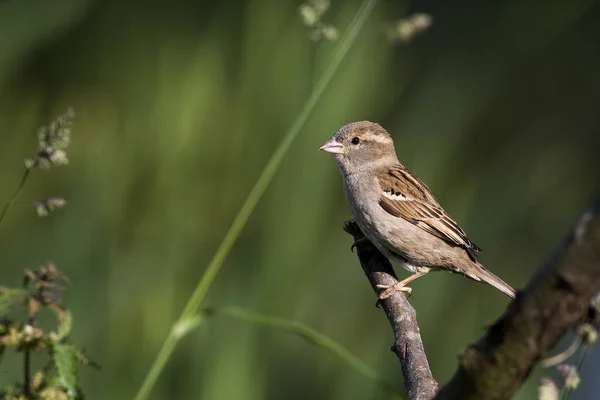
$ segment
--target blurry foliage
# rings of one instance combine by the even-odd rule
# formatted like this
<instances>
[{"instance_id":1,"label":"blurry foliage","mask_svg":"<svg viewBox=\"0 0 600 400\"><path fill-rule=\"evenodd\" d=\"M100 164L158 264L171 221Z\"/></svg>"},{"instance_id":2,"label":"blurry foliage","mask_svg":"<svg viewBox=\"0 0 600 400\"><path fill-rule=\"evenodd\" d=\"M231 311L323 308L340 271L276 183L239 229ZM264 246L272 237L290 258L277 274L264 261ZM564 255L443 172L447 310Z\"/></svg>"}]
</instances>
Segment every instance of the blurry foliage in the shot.
<instances>
[{"instance_id":1,"label":"blurry foliage","mask_svg":"<svg viewBox=\"0 0 600 400\"><path fill-rule=\"evenodd\" d=\"M598 293L591 299L589 320L579 325L575 330L571 343L566 350L542 361L541 365L546 368L555 367L558 377L558 384L548 377L542 377L538 391L538 400L556 400L560 397L564 400L568 400L573 392L581 385L581 373L584 362L598 339L598 330L600 326L600 293ZM566 362L573 362L578 358L577 364L571 364Z\"/></svg>"},{"instance_id":2,"label":"blurry foliage","mask_svg":"<svg viewBox=\"0 0 600 400\"><path fill-rule=\"evenodd\" d=\"M9 350L23 355L23 381L0 385L0 398L8 400L41 399L53 400L82 398L77 376L77 362L89 365L95 365L87 357L83 351L69 341L72 327L72 315L70 311L61 307L62 293L68 289L68 278L52 263L33 270L26 269L22 289L0 287L0 358ZM50 124L39 129L38 135L39 145L36 158L25 160L25 171L18 188L4 208L0 218L1 223L10 206L18 202L18 198L32 169L36 167L47 170L53 166L67 165L68 161L66 151L71 139L71 130L75 114L70 107L67 113ZM66 200L59 198L49 198L33 202L39 216L45 216L57 209L64 207ZM46 309L53 313L58 324L56 330L45 329L37 323L41 312ZM38 371L32 373L32 355L47 359ZM15 371L19 369L16 363L11 363L9 370Z\"/></svg>"},{"instance_id":3,"label":"blurry foliage","mask_svg":"<svg viewBox=\"0 0 600 400\"><path fill-rule=\"evenodd\" d=\"M36 167L47 170L54 166L62 166L68 164L68 160L66 150L70 143L71 139L71 130L75 115L74 109L69 108L66 114L53 121L49 126L42 126L38 132L38 139L39 143L37 153L35 158L29 158L25 159L25 170L20 183L16 191L4 207L0 215L0 223L2 223L9 208L14 204L18 202L18 197L23 189L32 169ZM62 208L66 205L66 200L62 198L47 198L32 202L39 217L46 216L52 212Z\"/></svg>"},{"instance_id":4,"label":"blurry foliage","mask_svg":"<svg viewBox=\"0 0 600 400\"><path fill-rule=\"evenodd\" d=\"M302 21L306 26L310 28L309 34L309 38L313 41L317 42L321 40L332 41L336 40L339 35L338 30L333 26L323 22L322 18L330 5L330 0L311 0L309 2L303 3L299 6L299 12Z\"/></svg>"},{"instance_id":5,"label":"blurry foliage","mask_svg":"<svg viewBox=\"0 0 600 400\"><path fill-rule=\"evenodd\" d=\"M131 398L239 207L311 89L313 72L319 76L336 43L321 41L316 51L298 14L299 1L254 1L194 2L186 0L136 2L72 0L4 0L0 6L0 200L9 201L21 172L21 154L28 154L34 131L71 104L77 109L78 134L68 157L76 167L32 173L20 199L45 199L55 190L69 200L68 213L40 220L15 208L5 216L0 233L0 282L12 282L23 267L50 258L71 278L76 289L67 293L69 307L78 325L71 337L101 359L102 373L80 370L81 384L91 398ZM315 149L343 124L363 118L379 122L393 134L400 160L428 184L444 207L483 249L482 263L512 285L521 288L595 193L599 179L600 122L596 105L600 103L600 9L597 1L551 1L542 7L536 0L485 2L462 0L455 2L378 2L377 8L288 155L240 237L206 299L207 304L236 304L302 322L334 339L401 389L397 361L388 349L393 339L384 317L373 306L373 295L341 227L349 216L334 161ZM289 337L224 318L217 318L184 336L153 393L153 398L254 399L276 398L377 399L385 395L326 354ZM439 273L418 282L412 298L434 375L442 385L456 369L456 353L481 334L481 326L501 313L507 301L489 289L455 276ZM394 46L386 39L387 27L418 12L431 15L436 23L405 46ZM340 29L348 25L360 1L331 1L322 21ZM600 360L592 351L583 370L581 384L572 399L600 390L593 374ZM19 380L21 374L5 367L22 361L7 352L0 367L0 386ZM516 398L536 397L538 370Z\"/></svg>"},{"instance_id":6,"label":"blurry foliage","mask_svg":"<svg viewBox=\"0 0 600 400\"><path fill-rule=\"evenodd\" d=\"M29 158L25 160L25 165L28 170L36 166L44 169L48 169L53 166L59 166L68 164L68 160L66 150L71 141L71 131L75 115L75 110L70 107L66 114L60 117L48 126L42 126L38 132L38 139L39 143L36 158L33 159Z\"/></svg>"},{"instance_id":7,"label":"blurry foliage","mask_svg":"<svg viewBox=\"0 0 600 400\"><path fill-rule=\"evenodd\" d=\"M143 400L147 399L171 356L180 338L176 335L178 328L182 326L191 326L197 318L195 314L222 268L230 252L267 189L281 165L324 92L332 80L349 50L361 31L372 12L377 0L364 0L339 43L332 52L331 59L323 73L316 82L307 99L296 115L259 175L235 216L232 222L203 273L174 326L162 345L150 367L143 382L135 396L135 400Z\"/></svg>"},{"instance_id":8,"label":"blurry foliage","mask_svg":"<svg viewBox=\"0 0 600 400\"><path fill-rule=\"evenodd\" d=\"M379 375L379 373L366 364L337 342L325 335L300 322L272 316L266 315L242 308L233 306L221 308L208 308L200 311L197 321L200 320L205 320L216 315L223 315L238 319L242 321L273 328L278 331L289 333L299 337L331 354L336 357L342 362L343 366L349 367L378 385L381 390L386 393L388 399L403 399L405 398L398 390Z\"/></svg>"},{"instance_id":9,"label":"blurry foliage","mask_svg":"<svg viewBox=\"0 0 600 400\"><path fill-rule=\"evenodd\" d=\"M22 367L24 375L23 381L0 386L0 398L8 400L33 399L81 399L82 395L78 383L76 363L95 366L87 357L83 351L70 342L72 323L71 312L59 306L62 294L67 288L67 281L62 272L52 264L42 265L35 270L25 270L24 289L15 289L0 287L0 357L8 350L23 354L24 359ZM35 324L36 318L45 309L50 310L55 316L58 324L55 330L45 329ZM38 371L32 372L32 355L46 360ZM25 322L11 316L18 314L25 316ZM16 365L12 365L11 369L15 369Z\"/></svg>"},{"instance_id":10,"label":"blurry foliage","mask_svg":"<svg viewBox=\"0 0 600 400\"><path fill-rule=\"evenodd\" d=\"M400 19L394 22L394 24L388 30L388 36L390 40L405 43L410 41L421 34L431 26L433 22L432 16L424 13L416 13L404 18Z\"/></svg>"},{"instance_id":11,"label":"blurry foliage","mask_svg":"<svg viewBox=\"0 0 600 400\"><path fill-rule=\"evenodd\" d=\"M559 400L560 391L554 381L548 378L544 377L541 380L540 385L538 389L538 400Z\"/></svg>"}]
</instances>

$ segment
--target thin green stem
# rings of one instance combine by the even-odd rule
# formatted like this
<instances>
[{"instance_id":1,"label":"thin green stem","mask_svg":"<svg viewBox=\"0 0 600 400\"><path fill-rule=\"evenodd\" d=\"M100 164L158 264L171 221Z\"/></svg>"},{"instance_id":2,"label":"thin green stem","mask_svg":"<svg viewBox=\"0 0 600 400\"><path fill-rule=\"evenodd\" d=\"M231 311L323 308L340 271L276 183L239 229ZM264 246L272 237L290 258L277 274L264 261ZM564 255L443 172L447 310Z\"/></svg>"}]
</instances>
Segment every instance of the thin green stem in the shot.
<instances>
[{"instance_id":1,"label":"thin green stem","mask_svg":"<svg viewBox=\"0 0 600 400\"><path fill-rule=\"evenodd\" d=\"M2 213L0 215L0 224L1 224L6 214L8 209L15 203L22 190L29 175L31 170L28 168L26 168L21 180L20 184L8 203L6 203L5 208L4 206Z\"/></svg>"},{"instance_id":2,"label":"thin green stem","mask_svg":"<svg viewBox=\"0 0 600 400\"><path fill-rule=\"evenodd\" d=\"M31 349L29 345L27 345L24 350L24 378L23 387L25 396L28 400L34 398L34 397L31 391ZM34 318L30 317L28 320L28 325L33 327L34 323Z\"/></svg>"},{"instance_id":3,"label":"thin green stem","mask_svg":"<svg viewBox=\"0 0 600 400\"><path fill-rule=\"evenodd\" d=\"M236 216L189 300L175 326L193 318L208 289L218 273L224 261L248 219L280 165L291 145L300 132L335 73L356 37L374 8L376 0L364 0L361 6L344 35L335 49L331 60L302 109L287 132L260 175L257 181ZM134 400L142 400L148 397L176 344L177 338L171 331L154 361Z\"/></svg>"},{"instance_id":4,"label":"thin green stem","mask_svg":"<svg viewBox=\"0 0 600 400\"><path fill-rule=\"evenodd\" d=\"M309 86L308 84L309 92L309 96L314 89L315 85L315 78L317 70L317 54L318 50L319 42L315 41L311 41L310 45L309 60Z\"/></svg>"},{"instance_id":5,"label":"thin green stem","mask_svg":"<svg viewBox=\"0 0 600 400\"><path fill-rule=\"evenodd\" d=\"M300 322L262 314L249 310L237 307L225 307L221 308L211 308L204 311L204 315L219 314L270 327L277 329L299 336L311 343L328 351L360 374L370 379L380 386L384 391L396 399L403 399L404 397L389 383L385 380L372 368L366 364L343 346L327 336Z\"/></svg>"},{"instance_id":6,"label":"thin green stem","mask_svg":"<svg viewBox=\"0 0 600 400\"><path fill-rule=\"evenodd\" d=\"M592 346L590 344L586 344L584 350L581 355L580 359L577 366L576 367L577 374L580 375L583 364L590 351ZM564 396L564 400L569 400L569 399L571 395L574 390L569 388L569 389L565 391Z\"/></svg>"}]
</instances>

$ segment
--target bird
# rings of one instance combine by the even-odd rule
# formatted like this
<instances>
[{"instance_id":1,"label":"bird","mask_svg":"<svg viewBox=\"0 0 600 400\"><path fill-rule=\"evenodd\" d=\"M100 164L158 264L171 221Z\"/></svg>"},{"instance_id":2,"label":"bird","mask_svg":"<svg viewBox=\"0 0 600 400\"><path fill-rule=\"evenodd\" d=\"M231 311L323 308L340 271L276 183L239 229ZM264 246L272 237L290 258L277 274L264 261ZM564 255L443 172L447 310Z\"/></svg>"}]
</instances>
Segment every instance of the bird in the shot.
<instances>
[{"instance_id":1,"label":"bird","mask_svg":"<svg viewBox=\"0 0 600 400\"><path fill-rule=\"evenodd\" d=\"M342 176L345 195L350 211L365 237L354 244L359 246L361 240L369 240L391 261L409 271L413 274L391 286L379 285L379 299L384 300L398 291L412 294L412 288L407 285L430 271L446 271L460 274L470 279L488 284L510 297L515 299L515 289L488 270L477 259L481 250L450 215L440 205L427 185L399 162L392 137L380 124L367 121L358 121L343 126L326 142L319 149L334 156Z\"/></svg>"}]
</instances>

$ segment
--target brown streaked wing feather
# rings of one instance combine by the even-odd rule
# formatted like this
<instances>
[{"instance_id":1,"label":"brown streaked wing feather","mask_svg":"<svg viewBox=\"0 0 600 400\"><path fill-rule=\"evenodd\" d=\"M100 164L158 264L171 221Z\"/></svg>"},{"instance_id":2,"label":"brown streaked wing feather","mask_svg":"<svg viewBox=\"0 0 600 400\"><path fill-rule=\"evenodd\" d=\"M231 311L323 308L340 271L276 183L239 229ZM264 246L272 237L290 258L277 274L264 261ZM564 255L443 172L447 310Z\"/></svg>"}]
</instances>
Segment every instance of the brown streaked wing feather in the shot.
<instances>
[{"instance_id":1,"label":"brown streaked wing feather","mask_svg":"<svg viewBox=\"0 0 600 400\"><path fill-rule=\"evenodd\" d=\"M452 244L465 248L473 258L481 249L471 241L457 223L446 213L435 199L427 186L409 171L401 165L396 165L390 169L382 170L378 177L380 187L388 195L382 195L379 201L380 206L386 211L394 216L403 218L427 232L436 236Z\"/></svg>"}]
</instances>

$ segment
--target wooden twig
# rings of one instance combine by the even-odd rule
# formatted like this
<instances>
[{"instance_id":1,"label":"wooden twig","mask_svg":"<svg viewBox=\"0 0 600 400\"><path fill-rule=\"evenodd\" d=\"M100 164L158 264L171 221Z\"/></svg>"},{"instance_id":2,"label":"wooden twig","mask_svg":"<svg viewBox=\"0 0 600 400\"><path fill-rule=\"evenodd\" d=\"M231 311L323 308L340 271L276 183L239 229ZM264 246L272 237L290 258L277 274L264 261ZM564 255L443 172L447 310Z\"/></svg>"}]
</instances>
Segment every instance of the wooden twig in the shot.
<instances>
[{"instance_id":1,"label":"wooden twig","mask_svg":"<svg viewBox=\"0 0 600 400\"><path fill-rule=\"evenodd\" d=\"M511 303L504 315L490 327L484 337L467 348L460 356L460 364L452 379L439 391L435 399L493 399L511 399L538 361L552 350L556 343L570 328L574 328L590 317L590 300L600 287L600 197L593 207L579 218L563 242L533 277L526 287L517 294L516 300Z\"/></svg>"},{"instance_id":2,"label":"wooden twig","mask_svg":"<svg viewBox=\"0 0 600 400\"><path fill-rule=\"evenodd\" d=\"M392 349L400 361L409 400L430 400L435 396L438 386L432 375L422 342L416 318L416 312L402 292L396 292L380 303L391 325L394 335L394 342ZM378 292L377 285L392 285L399 282L389 261L372 243L365 239L358 226L354 221L346 222L344 229L354 237L355 242L362 240L356 246L359 259L362 267L375 292Z\"/></svg>"}]
</instances>

